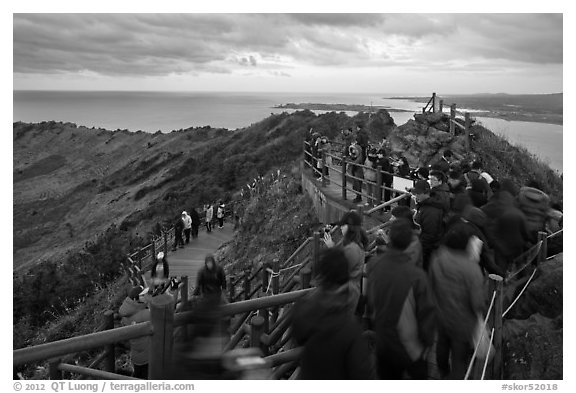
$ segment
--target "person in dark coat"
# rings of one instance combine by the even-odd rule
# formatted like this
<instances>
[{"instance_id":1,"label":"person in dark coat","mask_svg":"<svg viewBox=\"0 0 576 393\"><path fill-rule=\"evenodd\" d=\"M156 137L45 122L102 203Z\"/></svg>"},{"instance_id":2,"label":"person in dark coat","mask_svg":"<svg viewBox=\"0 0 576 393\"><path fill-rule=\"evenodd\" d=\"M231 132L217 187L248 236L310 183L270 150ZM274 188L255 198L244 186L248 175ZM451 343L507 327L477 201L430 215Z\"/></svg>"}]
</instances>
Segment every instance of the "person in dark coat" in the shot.
<instances>
[{"instance_id":1,"label":"person in dark coat","mask_svg":"<svg viewBox=\"0 0 576 393\"><path fill-rule=\"evenodd\" d=\"M448 173L450 169L450 165L452 161L453 155L452 151L448 149L446 149L443 153L442 157L435 163L434 164L435 168L436 168L445 174L449 174Z\"/></svg>"},{"instance_id":2,"label":"person in dark coat","mask_svg":"<svg viewBox=\"0 0 576 393\"><path fill-rule=\"evenodd\" d=\"M337 247L323 251L317 266L318 287L311 293L296 302L293 308L292 321L292 336L297 345L303 346L303 350L300 360L300 378L307 380L335 380L352 379L356 380L375 379L374 359L366 339L362 334L362 328L358 322L348 310L346 304L349 275L347 259L342 249Z\"/></svg>"},{"instance_id":3,"label":"person in dark coat","mask_svg":"<svg viewBox=\"0 0 576 393\"><path fill-rule=\"evenodd\" d=\"M405 251L411 242L412 232L412 223L403 217L392 222L389 236L390 242L386 251L370 264L368 272L367 293L369 309L372 310L374 330L376 334L376 344L378 376L382 379L402 379L404 371L413 379L428 379L426 356L434 343L435 331L435 311L425 272L410 261L410 257Z\"/></svg>"},{"instance_id":4,"label":"person in dark coat","mask_svg":"<svg viewBox=\"0 0 576 393\"><path fill-rule=\"evenodd\" d=\"M461 170L459 169L452 169L449 173L447 182L450 191L451 207L452 207L455 199L458 195L466 192L466 182Z\"/></svg>"},{"instance_id":5,"label":"person in dark coat","mask_svg":"<svg viewBox=\"0 0 576 393\"><path fill-rule=\"evenodd\" d=\"M192 227L191 234L193 239L197 238L198 236L199 227L201 224L201 220L199 215L196 209L192 208L190 211L190 215L192 222Z\"/></svg>"},{"instance_id":6,"label":"person in dark coat","mask_svg":"<svg viewBox=\"0 0 576 393\"><path fill-rule=\"evenodd\" d=\"M417 212L414 220L421 228L420 240L422 245L423 257L423 264L424 270L428 270L429 261L433 251L437 249L443 234L444 225L443 222L443 214L442 205L430 197L431 189L429 183L423 180L417 180L412 192L415 196L417 204Z\"/></svg>"},{"instance_id":7,"label":"person in dark coat","mask_svg":"<svg viewBox=\"0 0 576 393\"><path fill-rule=\"evenodd\" d=\"M376 167L381 167L382 171L382 183L386 188L383 193L383 202L387 202L391 199L392 191L390 190L393 186L393 168L386 154L385 150L382 148L377 151L377 160L375 164ZM386 210L390 210L389 206Z\"/></svg>"},{"instance_id":8,"label":"person in dark coat","mask_svg":"<svg viewBox=\"0 0 576 393\"><path fill-rule=\"evenodd\" d=\"M217 264L213 254L207 254L205 258L205 266L198 272L196 287L193 295L210 296L216 296L221 297L222 293L226 288L226 277L223 268Z\"/></svg>"},{"instance_id":9,"label":"person in dark coat","mask_svg":"<svg viewBox=\"0 0 576 393\"><path fill-rule=\"evenodd\" d=\"M450 209L450 191L448 186L446 183L446 177L442 171L432 170L429 175L430 182L431 188L431 197L441 204L444 216L446 216Z\"/></svg>"},{"instance_id":10,"label":"person in dark coat","mask_svg":"<svg viewBox=\"0 0 576 393\"><path fill-rule=\"evenodd\" d=\"M175 240L172 251L175 251L178 247L183 248L184 246L183 232L184 228L184 223L181 215L179 215L174 224L175 232Z\"/></svg>"},{"instance_id":11,"label":"person in dark coat","mask_svg":"<svg viewBox=\"0 0 576 393\"><path fill-rule=\"evenodd\" d=\"M470 184L467 188L467 192L474 206L479 208L486 204L488 200L488 194L486 188L490 189L484 178L478 178L470 180Z\"/></svg>"}]
</instances>

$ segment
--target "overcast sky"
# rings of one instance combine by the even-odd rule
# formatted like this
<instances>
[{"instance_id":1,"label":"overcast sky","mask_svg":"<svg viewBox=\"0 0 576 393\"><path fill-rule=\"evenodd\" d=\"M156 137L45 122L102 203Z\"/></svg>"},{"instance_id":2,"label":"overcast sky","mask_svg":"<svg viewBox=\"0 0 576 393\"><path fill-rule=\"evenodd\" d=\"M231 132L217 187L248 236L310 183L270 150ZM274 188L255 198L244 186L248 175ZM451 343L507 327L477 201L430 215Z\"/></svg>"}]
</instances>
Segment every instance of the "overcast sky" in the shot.
<instances>
[{"instance_id":1,"label":"overcast sky","mask_svg":"<svg viewBox=\"0 0 576 393\"><path fill-rule=\"evenodd\" d=\"M14 89L150 90L320 92L427 93L440 90L444 93L550 93L563 91L563 14L13 14L13 53Z\"/></svg>"}]
</instances>

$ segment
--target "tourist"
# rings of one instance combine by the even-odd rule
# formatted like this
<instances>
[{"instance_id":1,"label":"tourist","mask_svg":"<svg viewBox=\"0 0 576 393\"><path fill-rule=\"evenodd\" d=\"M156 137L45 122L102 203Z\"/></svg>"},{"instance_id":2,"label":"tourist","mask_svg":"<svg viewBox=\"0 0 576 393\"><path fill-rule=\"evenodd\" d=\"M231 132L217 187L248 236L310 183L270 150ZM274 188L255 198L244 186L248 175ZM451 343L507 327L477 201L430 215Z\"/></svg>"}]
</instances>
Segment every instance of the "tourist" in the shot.
<instances>
[{"instance_id":1,"label":"tourist","mask_svg":"<svg viewBox=\"0 0 576 393\"><path fill-rule=\"evenodd\" d=\"M207 254L205 257L205 264L198 273L196 287L193 295L207 297L214 296L223 298L223 292L226 288L226 276L222 267L218 265L213 254Z\"/></svg>"},{"instance_id":2,"label":"tourist","mask_svg":"<svg viewBox=\"0 0 576 393\"><path fill-rule=\"evenodd\" d=\"M459 168L455 168L450 170L447 182L450 192L451 207L453 206L455 198L460 194L466 193L466 182L461 170Z\"/></svg>"},{"instance_id":3,"label":"tourist","mask_svg":"<svg viewBox=\"0 0 576 393\"><path fill-rule=\"evenodd\" d=\"M159 252L154 260L151 270L151 281L155 289L153 294L157 294L163 292L167 287L168 281L170 276L169 267L165 254L163 252Z\"/></svg>"},{"instance_id":4,"label":"tourist","mask_svg":"<svg viewBox=\"0 0 576 393\"><path fill-rule=\"evenodd\" d=\"M296 302L293 308L292 317L292 337L298 345L303 347L302 354L299 359L300 371L300 379L309 380L328 380L332 379L345 380L351 379L358 380L375 379L374 360L367 341L363 335L361 326L348 310L349 266L349 261L341 248L329 248L321 253L316 269L316 274L318 285L312 292Z\"/></svg>"},{"instance_id":5,"label":"tourist","mask_svg":"<svg viewBox=\"0 0 576 393\"><path fill-rule=\"evenodd\" d=\"M428 267L431 255L437 249L443 234L443 214L442 205L437 201L430 197L431 189L429 183L423 180L417 180L412 191L416 201L417 212L415 216L414 220L421 228L420 240L422 245L423 255L423 266L424 270L428 271Z\"/></svg>"},{"instance_id":6,"label":"tourist","mask_svg":"<svg viewBox=\"0 0 576 393\"><path fill-rule=\"evenodd\" d=\"M405 371L413 379L427 379L428 374L426 357L434 343L435 331L435 312L425 272L410 261L410 257L405 251L410 244L413 233L413 225L411 221L401 217L391 224L389 237L390 241L388 249L369 266L368 273L367 294L369 307L373 316L373 324L377 339L377 367L379 379L402 379Z\"/></svg>"},{"instance_id":7,"label":"tourist","mask_svg":"<svg viewBox=\"0 0 576 393\"><path fill-rule=\"evenodd\" d=\"M520 188L517 198L519 209L525 214L528 233L530 238L531 242L536 243L538 239L538 232L545 231L545 227L549 209L550 207L550 199L548 195L540 189L543 188L534 181L530 181L524 186Z\"/></svg>"},{"instance_id":8,"label":"tourist","mask_svg":"<svg viewBox=\"0 0 576 393\"><path fill-rule=\"evenodd\" d=\"M191 223L191 233L192 239L194 239L198 238L198 234L200 223L200 217L196 209L193 207L190 211Z\"/></svg>"},{"instance_id":9,"label":"tourist","mask_svg":"<svg viewBox=\"0 0 576 393\"><path fill-rule=\"evenodd\" d=\"M447 149L443 151L443 153L441 158L434 164L438 169L439 170L445 174L449 174L448 173L450 169L450 165L452 162L453 158L453 154L451 150Z\"/></svg>"},{"instance_id":10,"label":"tourist","mask_svg":"<svg viewBox=\"0 0 576 393\"><path fill-rule=\"evenodd\" d=\"M364 162L363 153L362 147L356 142L349 146L349 155L350 161L348 164L348 173L352 176L354 176L353 183L353 189L356 193L356 197L353 201L354 203L358 203L362 201L361 193L362 191L362 184L364 176L363 174L363 170L361 166Z\"/></svg>"},{"instance_id":11,"label":"tourist","mask_svg":"<svg viewBox=\"0 0 576 393\"><path fill-rule=\"evenodd\" d=\"M326 136L320 136L317 141L317 147L316 151L318 156L317 167L319 175L318 179L321 179L322 169L322 156L325 155L323 174L325 178L329 178L329 168L332 164L332 160L330 155L331 151L331 144ZM327 184L329 184L329 180L327 180Z\"/></svg>"},{"instance_id":12,"label":"tourist","mask_svg":"<svg viewBox=\"0 0 576 393\"><path fill-rule=\"evenodd\" d=\"M431 188L431 197L438 201L442 208L444 216L446 216L450 209L450 191L448 185L446 182L446 177L444 173L438 170L431 170L429 176Z\"/></svg>"},{"instance_id":13,"label":"tourist","mask_svg":"<svg viewBox=\"0 0 576 393\"><path fill-rule=\"evenodd\" d=\"M448 231L443 239L443 243L431 262L429 270L430 283L437 312L439 329L436 350L437 365L443 378L462 380L465 375L474 350L473 337L479 319L485 310L485 301L482 272L477 262L473 261L468 251L470 239L474 236L471 228L463 224L456 224Z\"/></svg>"},{"instance_id":14,"label":"tourist","mask_svg":"<svg viewBox=\"0 0 576 393\"><path fill-rule=\"evenodd\" d=\"M150 311L147 305L149 299L148 288L145 289L141 286L137 286L130 289L128 295L119 308L119 315L121 318L121 322L124 326L128 326L148 321L150 320ZM134 368L133 377L140 379L148 379L148 369L150 345L150 335L130 340L130 357Z\"/></svg>"},{"instance_id":15,"label":"tourist","mask_svg":"<svg viewBox=\"0 0 576 393\"><path fill-rule=\"evenodd\" d=\"M361 225L362 220L359 214L355 211L350 211L345 213L341 220L334 224L340 226L343 237L338 246L342 246L349 265L349 272L347 308L351 314L355 313L360 299L361 289L362 272L364 267L364 251L368 244L367 236ZM325 232L324 237L324 242L328 248L336 246L329 232Z\"/></svg>"},{"instance_id":16,"label":"tourist","mask_svg":"<svg viewBox=\"0 0 576 393\"><path fill-rule=\"evenodd\" d=\"M409 256L409 262L414 265L420 268L423 268L423 256L422 245L419 238L420 232L420 228L414 221L414 212L406 206L395 206L391 212L391 219L394 220L403 219L407 220L411 223L412 233L411 239L409 244L403 252Z\"/></svg>"},{"instance_id":17,"label":"tourist","mask_svg":"<svg viewBox=\"0 0 576 393\"><path fill-rule=\"evenodd\" d=\"M368 200L365 205L373 205L376 197L376 186L377 174L376 176L377 159L378 159L375 148L370 148L366 159L364 163L365 167L362 168L363 170L364 179L366 180L366 186L367 190Z\"/></svg>"},{"instance_id":18,"label":"tourist","mask_svg":"<svg viewBox=\"0 0 576 393\"><path fill-rule=\"evenodd\" d=\"M218 204L216 216L218 221L218 228L221 229L223 228L225 211L225 206L222 200L220 200L219 204Z\"/></svg>"},{"instance_id":19,"label":"tourist","mask_svg":"<svg viewBox=\"0 0 576 393\"><path fill-rule=\"evenodd\" d=\"M176 251L177 247L183 248L184 246L184 242L182 234L183 234L184 226L182 215L181 215L177 217L177 218L174 225L175 237L174 245L173 246L172 251Z\"/></svg>"},{"instance_id":20,"label":"tourist","mask_svg":"<svg viewBox=\"0 0 576 393\"><path fill-rule=\"evenodd\" d=\"M212 204L208 204L206 208L205 224L206 224L207 231L209 234L212 230L213 212L213 206Z\"/></svg>"},{"instance_id":21,"label":"tourist","mask_svg":"<svg viewBox=\"0 0 576 393\"><path fill-rule=\"evenodd\" d=\"M391 199L393 183L393 169L386 152L385 148L381 148L376 152L377 156L376 167L380 167L382 172L382 182L384 187L383 196L383 203L387 202ZM390 210L390 205L384 209L386 211Z\"/></svg>"},{"instance_id":22,"label":"tourist","mask_svg":"<svg viewBox=\"0 0 576 393\"><path fill-rule=\"evenodd\" d=\"M182 220L184 224L184 230L185 240L186 244L189 244L191 231L192 220L191 218L186 211L182 211Z\"/></svg>"}]
</instances>

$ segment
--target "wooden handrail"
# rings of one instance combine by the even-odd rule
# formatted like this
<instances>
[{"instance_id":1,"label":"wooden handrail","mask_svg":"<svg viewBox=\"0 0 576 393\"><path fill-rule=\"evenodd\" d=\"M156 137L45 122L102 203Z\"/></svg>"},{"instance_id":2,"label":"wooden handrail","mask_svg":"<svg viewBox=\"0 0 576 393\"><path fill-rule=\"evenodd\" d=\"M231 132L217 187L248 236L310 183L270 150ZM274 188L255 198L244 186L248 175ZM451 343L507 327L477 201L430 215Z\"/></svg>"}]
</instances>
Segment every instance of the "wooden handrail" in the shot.
<instances>
[{"instance_id":1,"label":"wooden handrail","mask_svg":"<svg viewBox=\"0 0 576 393\"><path fill-rule=\"evenodd\" d=\"M93 378L94 379L119 380L140 380L137 378L131 377L118 374L110 372L99 370L78 366L65 363L60 363L58 366L58 370L77 374Z\"/></svg>"},{"instance_id":2,"label":"wooden handrail","mask_svg":"<svg viewBox=\"0 0 576 393\"><path fill-rule=\"evenodd\" d=\"M311 242L313 238L312 237L308 237L298 248L297 250L293 252L291 256L282 264L281 268L285 268L292 260L296 258L301 251Z\"/></svg>"},{"instance_id":3,"label":"wooden handrail","mask_svg":"<svg viewBox=\"0 0 576 393\"><path fill-rule=\"evenodd\" d=\"M68 354L101 347L109 344L151 335L153 334L151 322L144 322L129 326L122 327L61 340L30 347L19 349L13 351L13 365L16 366L37 361L54 358Z\"/></svg>"},{"instance_id":4,"label":"wooden handrail","mask_svg":"<svg viewBox=\"0 0 576 393\"><path fill-rule=\"evenodd\" d=\"M381 204L365 212L365 214L371 214L394 203L407 197L411 195L412 194L404 192L403 194L399 196Z\"/></svg>"},{"instance_id":5,"label":"wooden handrail","mask_svg":"<svg viewBox=\"0 0 576 393\"><path fill-rule=\"evenodd\" d=\"M271 365L271 367L275 367L282 364L295 361L299 359L303 351L303 347L298 347L283 352L265 357L264 359L268 361Z\"/></svg>"}]
</instances>

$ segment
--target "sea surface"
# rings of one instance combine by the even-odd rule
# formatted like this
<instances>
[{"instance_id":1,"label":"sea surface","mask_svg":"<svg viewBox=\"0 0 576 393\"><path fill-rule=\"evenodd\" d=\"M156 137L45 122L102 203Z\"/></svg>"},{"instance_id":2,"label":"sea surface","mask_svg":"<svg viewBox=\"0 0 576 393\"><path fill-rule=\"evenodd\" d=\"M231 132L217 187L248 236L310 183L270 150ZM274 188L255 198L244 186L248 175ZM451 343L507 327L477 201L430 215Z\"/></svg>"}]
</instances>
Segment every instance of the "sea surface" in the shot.
<instances>
[{"instance_id":1,"label":"sea surface","mask_svg":"<svg viewBox=\"0 0 576 393\"><path fill-rule=\"evenodd\" d=\"M278 109L273 106L289 103L357 104L380 106L407 110L411 112L390 112L396 124L400 125L413 118L413 113L421 111L422 103L388 98L399 94L342 94L250 93L178 92L117 92L111 91L97 92L75 91L13 91L13 121L33 122L52 121L72 122L83 126L110 129L127 129L131 131L166 132L192 127L209 126L218 128L237 129L247 127L275 113L292 110ZM476 117L476 119L494 132L507 138L509 142L523 146L559 172L563 171L563 127L559 125Z\"/></svg>"}]
</instances>

